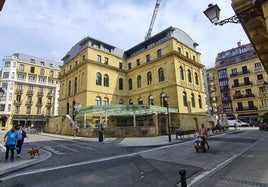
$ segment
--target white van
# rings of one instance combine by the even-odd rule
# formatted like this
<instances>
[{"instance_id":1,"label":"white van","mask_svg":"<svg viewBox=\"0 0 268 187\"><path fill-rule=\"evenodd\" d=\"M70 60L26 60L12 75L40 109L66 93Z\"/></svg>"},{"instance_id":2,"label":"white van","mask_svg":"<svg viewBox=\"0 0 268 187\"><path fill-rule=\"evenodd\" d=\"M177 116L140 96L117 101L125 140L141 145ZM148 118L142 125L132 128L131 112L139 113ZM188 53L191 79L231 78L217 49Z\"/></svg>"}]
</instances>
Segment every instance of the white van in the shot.
<instances>
[{"instance_id":1,"label":"white van","mask_svg":"<svg viewBox=\"0 0 268 187\"><path fill-rule=\"evenodd\" d=\"M236 126L239 127L247 127L250 125L240 120L228 120L228 123L229 127L234 127L235 122L236 124Z\"/></svg>"}]
</instances>

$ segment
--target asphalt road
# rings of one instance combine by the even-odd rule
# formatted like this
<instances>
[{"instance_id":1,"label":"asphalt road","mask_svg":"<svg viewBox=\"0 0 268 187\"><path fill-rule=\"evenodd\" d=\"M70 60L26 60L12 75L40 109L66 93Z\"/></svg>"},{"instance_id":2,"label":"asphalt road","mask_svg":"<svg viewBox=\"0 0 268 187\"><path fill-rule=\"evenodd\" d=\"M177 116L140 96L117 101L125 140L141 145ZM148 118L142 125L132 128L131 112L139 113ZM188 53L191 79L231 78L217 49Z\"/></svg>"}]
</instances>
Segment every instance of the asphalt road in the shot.
<instances>
[{"instance_id":1,"label":"asphalt road","mask_svg":"<svg viewBox=\"0 0 268 187\"><path fill-rule=\"evenodd\" d=\"M210 149L207 153L199 152L195 152L193 145L193 141L186 142L178 144L150 149L148 148L132 149L121 147L117 147L111 144L89 144L80 140L79 142L64 140L63 142L55 141L57 142L45 141L41 142L42 146L47 147L51 147L63 154L55 154L46 162L25 169L19 172L10 174L2 181L1 186L56 186L108 186L115 187L136 186L142 187L153 186L179 186L180 178L179 171L185 168L188 186L226 186L227 179L223 185L216 185L215 181L221 181L228 172L230 176L230 170L223 169L236 165L236 170L243 168L240 172L243 177L240 181L230 180L232 183L246 182L252 186L260 184L264 186L268 185L268 181L265 181L265 169L267 172L268 167L267 163L263 165L263 161L255 158L260 158L261 147L267 138L267 132L255 130L240 131L214 136L209 138ZM251 174L251 179L242 181L249 173L245 166L239 165L239 160L245 160L245 157L250 158L255 170L261 170L263 174L258 173L254 179ZM268 158L266 152L262 152L262 159ZM250 167L250 162L248 162L246 167ZM223 172L219 175L213 175L213 174ZM258 181L261 176L262 182ZM218 176L217 180L213 179ZM247 154L251 156L246 157Z\"/></svg>"}]
</instances>

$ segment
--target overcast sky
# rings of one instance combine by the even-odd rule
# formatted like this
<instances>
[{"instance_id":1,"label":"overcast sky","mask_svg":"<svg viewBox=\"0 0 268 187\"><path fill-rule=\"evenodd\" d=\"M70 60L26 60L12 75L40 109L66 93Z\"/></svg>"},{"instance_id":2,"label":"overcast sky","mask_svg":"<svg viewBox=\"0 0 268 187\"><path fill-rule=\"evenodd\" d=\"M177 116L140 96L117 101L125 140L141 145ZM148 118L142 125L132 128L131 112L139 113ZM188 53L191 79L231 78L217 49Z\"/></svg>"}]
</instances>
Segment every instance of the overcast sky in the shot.
<instances>
[{"instance_id":1,"label":"overcast sky","mask_svg":"<svg viewBox=\"0 0 268 187\"><path fill-rule=\"evenodd\" d=\"M145 35L148 30L155 5L156 0L7 0L4 5L3 9L0 13L0 59L2 60L4 56L9 56L17 52L24 53L46 59L61 61L61 58L79 41L87 36L97 39L122 49L127 50L136 45L144 40ZM233 9L231 7L231 0L161 0L161 2L152 32L152 36L171 26L179 28L186 32L193 40L200 45L196 48L201 54L201 63L208 67L213 67L217 53L236 47L239 40L243 44L250 43L241 25L229 23L223 26L216 26L212 25L203 13L210 3L214 4L217 3L221 9L221 20L234 15Z\"/></svg>"}]
</instances>

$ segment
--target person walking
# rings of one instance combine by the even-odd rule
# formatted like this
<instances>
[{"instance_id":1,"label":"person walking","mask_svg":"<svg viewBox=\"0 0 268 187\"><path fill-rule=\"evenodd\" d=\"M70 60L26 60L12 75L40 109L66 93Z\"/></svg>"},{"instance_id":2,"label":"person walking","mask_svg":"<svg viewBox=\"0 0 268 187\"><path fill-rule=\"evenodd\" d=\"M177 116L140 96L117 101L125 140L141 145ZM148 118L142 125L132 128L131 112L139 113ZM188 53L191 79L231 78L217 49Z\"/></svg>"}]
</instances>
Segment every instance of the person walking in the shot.
<instances>
[{"instance_id":1,"label":"person walking","mask_svg":"<svg viewBox=\"0 0 268 187\"><path fill-rule=\"evenodd\" d=\"M27 137L26 132L20 125L17 125L16 128L15 128L18 133L18 140L16 146L17 157L20 158L21 156L22 146L24 142L24 138L25 138Z\"/></svg>"},{"instance_id":2,"label":"person walking","mask_svg":"<svg viewBox=\"0 0 268 187\"><path fill-rule=\"evenodd\" d=\"M11 152L11 162L15 161L14 160L14 151L16 147L16 144L18 140L18 136L19 136L17 131L15 131L15 127L13 125L11 129L12 130L10 130L5 134L4 139L5 144L6 148L5 160L7 161L9 157L9 152Z\"/></svg>"},{"instance_id":3,"label":"person walking","mask_svg":"<svg viewBox=\"0 0 268 187\"><path fill-rule=\"evenodd\" d=\"M199 136L204 138L204 142L207 146L208 150L209 149L209 145L207 140L208 138L208 131L206 127L205 127L203 123L202 123L200 128L199 131Z\"/></svg>"}]
</instances>

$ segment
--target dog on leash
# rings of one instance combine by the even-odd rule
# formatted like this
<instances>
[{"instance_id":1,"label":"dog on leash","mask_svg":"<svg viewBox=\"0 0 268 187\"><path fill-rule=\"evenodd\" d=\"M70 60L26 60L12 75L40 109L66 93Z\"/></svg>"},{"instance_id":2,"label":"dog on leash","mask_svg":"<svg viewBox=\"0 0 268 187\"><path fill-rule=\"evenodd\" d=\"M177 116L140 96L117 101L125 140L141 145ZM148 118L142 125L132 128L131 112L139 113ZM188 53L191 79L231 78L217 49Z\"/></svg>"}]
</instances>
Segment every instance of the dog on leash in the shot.
<instances>
[{"instance_id":1,"label":"dog on leash","mask_svg":"<svg viewBox=\"0 0 268 187\"><path fill-rule=\"evenodd\" d=\"M34 148L36 149L33 148L28 150L28 151L26 152L30 154L30 158L32 159L37 155L39 158L39 150L43 147L38 147L40 148Z\"/></svg>"}]
</instances>

